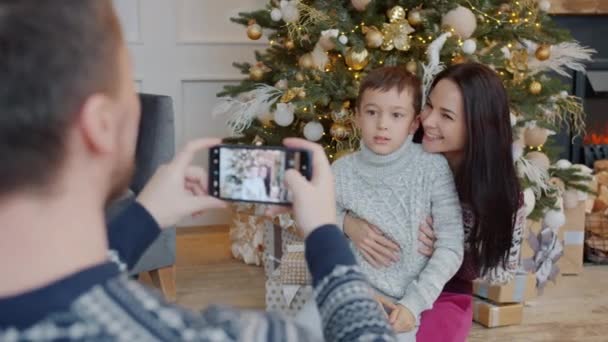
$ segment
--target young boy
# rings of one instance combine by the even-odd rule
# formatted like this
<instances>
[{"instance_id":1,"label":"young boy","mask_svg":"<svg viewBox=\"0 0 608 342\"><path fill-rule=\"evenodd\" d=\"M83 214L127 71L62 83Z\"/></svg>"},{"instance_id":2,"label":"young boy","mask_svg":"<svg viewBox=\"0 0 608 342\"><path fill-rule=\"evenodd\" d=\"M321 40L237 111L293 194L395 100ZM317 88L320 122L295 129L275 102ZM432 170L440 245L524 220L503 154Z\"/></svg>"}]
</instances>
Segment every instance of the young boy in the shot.
<instances>
[{"instance_id":1,"label":"young boy","mask_svg":"<svg viewBox=\"0 0 608 342\"><path fill-rule=\"evenodd\" d=\"M332 165L336 181L336 191L339 222L343 222L344 215L348 212L378 227L387 238L397 243L401 249L399 260L389 267L379 269L374 267L364 259L363 254L351 243L363 271L378 292L379 300L384 306L401 341L414 341L421 312L431 308L446 283L456 272L461 264L463 253L463 230L461 209L450 168L443 156L424 152L421 145L412 143L413 134L418 127L417 115L421 112L421 85L418 79L401 67L383 67L370 72L360 85L357 107L356 121L361 133L361 150L338 160ZM436 249L431 258L423 257L417 250L417 237L419 224L429 215L433 217L437 235Z\"/></svg>"}]
</instances>

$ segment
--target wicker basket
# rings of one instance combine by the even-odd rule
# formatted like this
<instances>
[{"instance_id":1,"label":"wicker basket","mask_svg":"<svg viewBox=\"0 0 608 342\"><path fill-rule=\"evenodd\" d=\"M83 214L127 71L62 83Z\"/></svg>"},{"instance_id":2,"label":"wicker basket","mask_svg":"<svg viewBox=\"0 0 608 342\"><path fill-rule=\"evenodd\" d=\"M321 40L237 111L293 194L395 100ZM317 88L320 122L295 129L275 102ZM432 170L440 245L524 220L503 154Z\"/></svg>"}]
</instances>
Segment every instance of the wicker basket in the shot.
<instances>
[{"instance_id":1,"label":"wicker basket","mask_svg":"<svg viewBox=\"0 0 608 342\"><path fill-rule=\"evenodd\" d=\"M594 263L604 264L608 264L608 216L603 213L600 212L588 214L586 219L585 250L585 254L588 260Z\"/></svg>"}]
</instances>

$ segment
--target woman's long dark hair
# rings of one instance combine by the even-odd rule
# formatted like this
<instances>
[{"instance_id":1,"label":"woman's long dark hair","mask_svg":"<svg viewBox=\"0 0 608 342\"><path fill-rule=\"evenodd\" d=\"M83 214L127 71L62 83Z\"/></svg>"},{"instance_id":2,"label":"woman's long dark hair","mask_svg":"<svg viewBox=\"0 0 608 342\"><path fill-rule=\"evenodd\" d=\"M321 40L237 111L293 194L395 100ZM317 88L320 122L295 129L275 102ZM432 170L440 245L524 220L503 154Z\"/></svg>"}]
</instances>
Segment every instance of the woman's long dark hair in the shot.
<instances>
[{"instance_id":1,"label":"woman's long dark hair","mask_svg":"<svg viewBox=\"0 0 608 342\"><path fill-rule=\"evenodd\" d=\"M466 139L463 162L455 172L455 182L461 203L471 209L476 218L468 239L469 251L483 275L491 268L501 265L505 265L509 255L517 212L520 205L520 187L515 169L512 152L512 134L508 96L500 78L493 70L481 64L475 63L466 63L452 66L438 74L432 85L433 88L440 80L448 79L456 83L462 92L466 129Z\"/></svg>"}]
</instances>

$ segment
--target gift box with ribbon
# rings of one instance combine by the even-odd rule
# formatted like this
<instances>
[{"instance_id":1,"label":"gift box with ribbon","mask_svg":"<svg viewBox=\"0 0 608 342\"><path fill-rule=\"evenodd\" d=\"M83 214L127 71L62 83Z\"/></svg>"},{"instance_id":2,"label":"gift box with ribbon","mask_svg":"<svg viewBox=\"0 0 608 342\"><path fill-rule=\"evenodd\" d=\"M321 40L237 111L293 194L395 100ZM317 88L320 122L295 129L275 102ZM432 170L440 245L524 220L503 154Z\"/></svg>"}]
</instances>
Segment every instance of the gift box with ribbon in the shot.
<instances>
[{"instance_id":1,"label":"gift box with ribbon","mask_svg":"<svg viewBox=\"0 0 608 342\"><path fill-rule=\"evenodd\" d=\"M473 283L473 292L476 296L490 300L496 303L521 303L533 299L536 295L536 278L534 274L530 273L520 273L515 275L513 279L509 283L502 285L492 285L485 281L481 280L475 280Z\"/></svg>"},{"instance_id":2,"label":"gift box with ribbon","mask_svg":"<svg viewBox=\"0 0 608 342\"><path fill-rule=\"evenodd\" d=\"M304 244L299 243L297 244L292 244L287 246L286 252L283 256L279 268L280 272L281 282L284 285L307 285L312 283L311 276L306 263L304 249Z\"/></svg>"},{"instance_id":3,"label":"gift box with ribbon","mask_svg":"<svg viewBox=\"0 0 608 342\"><path fill-rule=\"evenodd\" d=\"M503 304L494 304L479 298L473 298L473 320L481 324L486 327L490 328L521 324L523 316L523 306L521 303Z\"/></svg>"},{"instance_id":4,"label":"gift box with ribbon","mask_svg":"<svg viewBox=\"0 0 608 342\"><path fill-rule=\"evenodd\" d=\"M563 254L557 263L561 274L570 275L575 275L579 274L583 271L583 267L585 235L585 224L586 220L585 205L582 201L577 207L570 209L565 209L566 222L559 231L558 238L563 242Z\"/></svg>"}]
</instances>

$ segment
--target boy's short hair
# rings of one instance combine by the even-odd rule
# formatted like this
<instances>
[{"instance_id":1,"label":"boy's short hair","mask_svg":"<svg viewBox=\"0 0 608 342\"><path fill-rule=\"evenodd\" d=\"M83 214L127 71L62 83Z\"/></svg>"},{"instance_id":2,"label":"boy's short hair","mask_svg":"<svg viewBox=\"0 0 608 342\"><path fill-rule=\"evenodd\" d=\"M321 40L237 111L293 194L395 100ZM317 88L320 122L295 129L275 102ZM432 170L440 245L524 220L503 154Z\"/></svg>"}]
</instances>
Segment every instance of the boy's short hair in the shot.
<instances>
[{"instance_id":1,"label":"boy's short hair","mask_svg":"<svg viewBox=\"0 0 608 342\"><path fill-rule=\"evenodd\" d=\"M122 34L111 0L57 0L51 1L29 0L0 0L0 197L9 193L27 188L37 189L47 187L60 168L66 153L66 141L69 128L84 102L90 95L99 92L115 95L119 77L119 48L122 41Z\"/></svg>"},{"instance_id":2,"label":"boy's short hair","mask_svg":"<svg viewBox=\"0 0 608 342\"><path fill-rule=\"evenodd\" d=\"M386 66L371 70L362 81L360 85L357 101L357 106L359 106L363 95L366 90L379 90L387 92L395 88L400 93L405 90L408 90L412 96L413 100L412 104L416 115L420 114L422 102L422 88L420 79L405 69L405 67L395 66Z\"/></svg>"}]
</instances>

